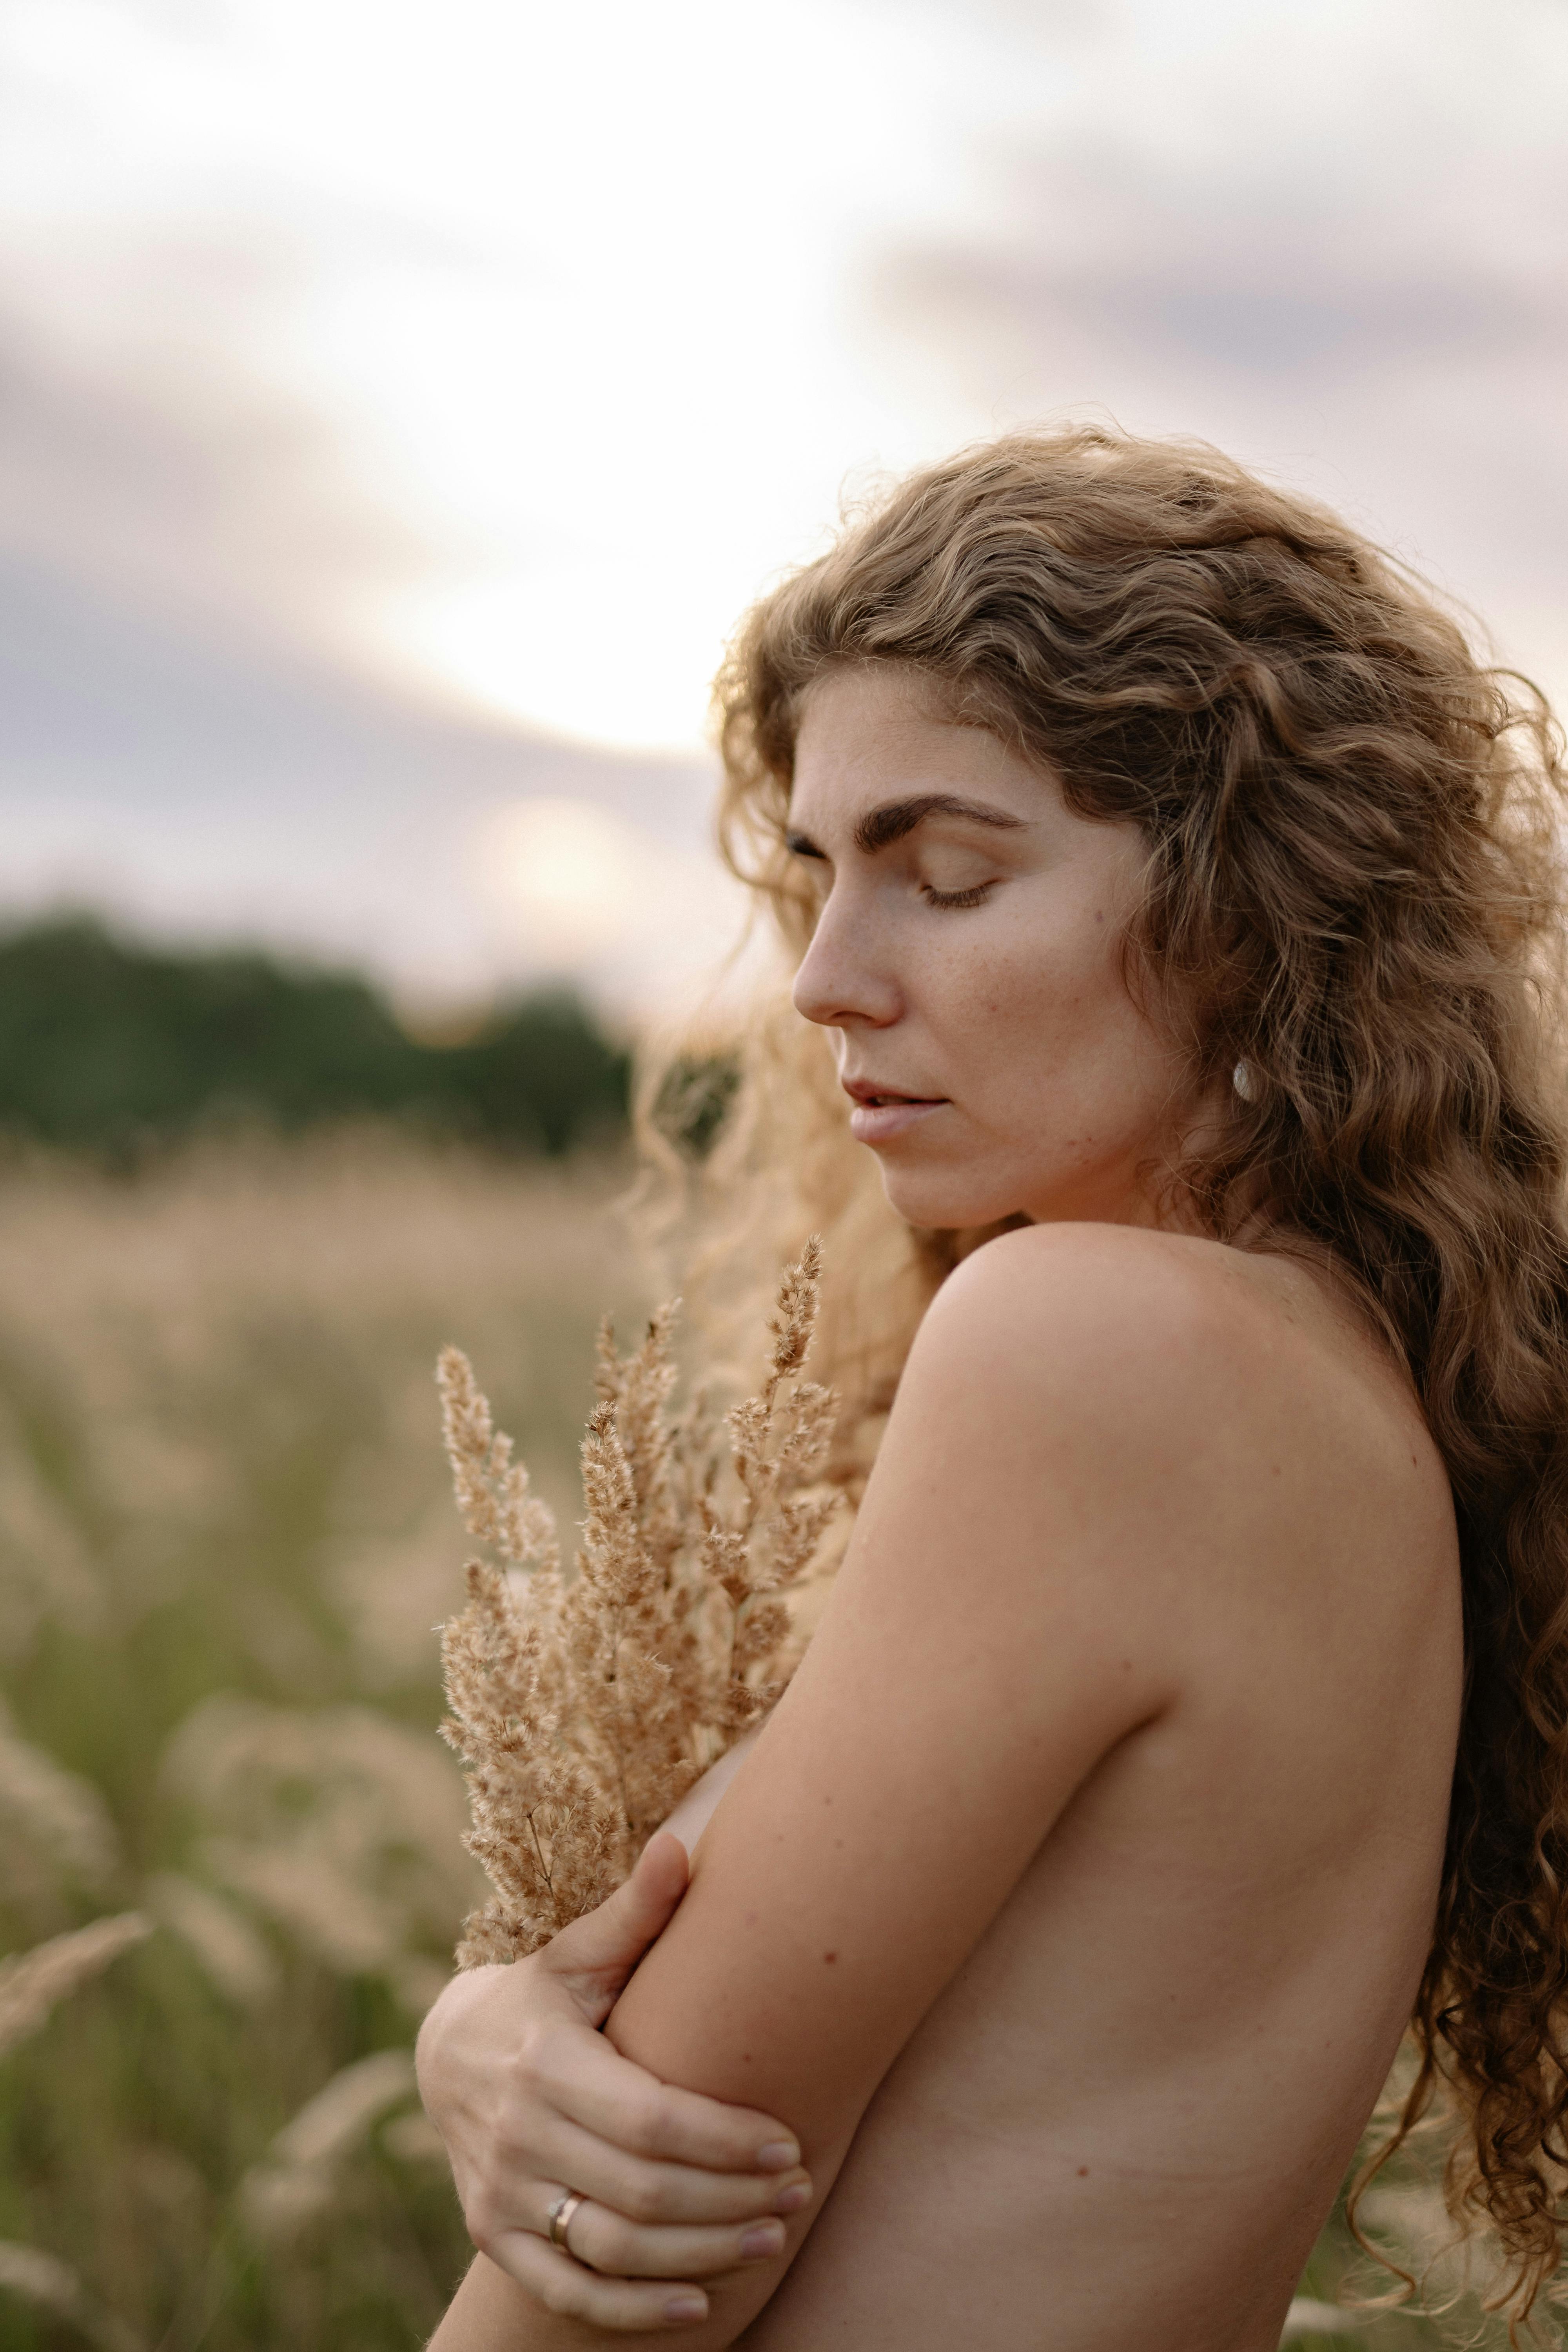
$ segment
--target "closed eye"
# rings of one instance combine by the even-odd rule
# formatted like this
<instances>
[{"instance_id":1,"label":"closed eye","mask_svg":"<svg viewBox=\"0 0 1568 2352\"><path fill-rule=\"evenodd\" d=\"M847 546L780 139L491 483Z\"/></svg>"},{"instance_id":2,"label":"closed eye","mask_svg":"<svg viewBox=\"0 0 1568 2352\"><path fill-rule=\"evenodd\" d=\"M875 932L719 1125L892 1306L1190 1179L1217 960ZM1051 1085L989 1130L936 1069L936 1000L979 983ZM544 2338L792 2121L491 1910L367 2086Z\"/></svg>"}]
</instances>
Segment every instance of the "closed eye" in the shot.
<instances>
[{"instance_id":1,"label":"closed eye","mask_svg":"<svg viewBox=\"0 0 1568 2352\"><path fill-rule=\"evenodd\" d=\"M921 885L921 894L929 905L935 908L954 909L976 907L984 903L995 887L994 882L988 882L965 889L954 891L942 891L929 884Z\"/></svg>"}]
</instances>

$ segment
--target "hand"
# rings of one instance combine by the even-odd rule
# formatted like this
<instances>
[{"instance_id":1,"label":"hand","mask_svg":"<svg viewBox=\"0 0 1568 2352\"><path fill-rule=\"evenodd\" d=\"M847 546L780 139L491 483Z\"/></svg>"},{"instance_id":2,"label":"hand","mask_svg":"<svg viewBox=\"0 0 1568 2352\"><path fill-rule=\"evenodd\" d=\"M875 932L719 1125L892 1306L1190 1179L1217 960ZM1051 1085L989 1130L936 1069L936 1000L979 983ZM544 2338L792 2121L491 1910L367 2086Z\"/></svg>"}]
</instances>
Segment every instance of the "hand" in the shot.
<instances>
[{"instance_id":1,"label":"hand","mask_svg":"<svg viewBox=\"0 0 1568 2352\"><path fill-rule=\"evenodd\" d=\"M812 2193L793 2134L772 2118L665 2084L614 2051L599 2031L643 1954L666 1926L686 1891L688 1858L679 1839L661 1832L646 1849L631 1879L599 1908L570 1926L529 1959L466 1971L444 1990L422 2026L416 2057L424 2103L446 2142L469 2234L490 2260L548 2306L610 2330L633 2331L702 2319L708 2302L696 2283L778 2252L784 2235L779 2215L803 2209ZM570 2217L568 2254L548 2244L550 2210L569 2188L587 2199Z\"/></svg>"}]
</instances>

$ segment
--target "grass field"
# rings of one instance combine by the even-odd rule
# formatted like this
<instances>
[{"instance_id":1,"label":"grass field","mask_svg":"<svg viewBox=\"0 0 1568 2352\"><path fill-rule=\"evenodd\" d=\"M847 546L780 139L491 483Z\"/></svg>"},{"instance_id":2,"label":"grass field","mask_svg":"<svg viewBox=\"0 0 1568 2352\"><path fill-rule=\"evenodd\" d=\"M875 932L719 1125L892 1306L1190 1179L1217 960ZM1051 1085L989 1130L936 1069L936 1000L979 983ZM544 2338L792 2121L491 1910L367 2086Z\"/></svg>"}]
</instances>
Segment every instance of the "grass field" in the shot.
<instances>
[{"instance_id":1,"label":"grass field","mask_svg":"<svg viewBox=\"0 0 1568 2352\"><path fill-rule=\"evenodd\" d=\"M110 2352L403 2352L422 2343L467 2257L442 2160L414 2099L409 2048L476 1881L457 1841L464 1812L457 1765L433 1735L440 1709L432 1626L457 1603L462 1551L438 1445L431 1362L445 1338L468 1349L547 1497L566 1522L577 1517L575 1460L597 1314L647 1304L614 1202L626 1171L581 1162L551 1173L369 1134L297 1144L213 1144L122 1181L61 1161L15 1162L0 1174L0 1890L7 1952L135 1908L153 1931L60 2000L48 2021L0 2062L0 2352L95 2343ZM1480 2341L1469 2301L1439 2325L1402 2314L1350 2330L1300 2309L1298 2343L1429 2347ZM1348 2276L1342 2233L1328 2233L1303 2291L1331 2305ZM1396 2241L1422 2221L1418 2184L1384 2205Z\"/></svg>"}]
</instances>

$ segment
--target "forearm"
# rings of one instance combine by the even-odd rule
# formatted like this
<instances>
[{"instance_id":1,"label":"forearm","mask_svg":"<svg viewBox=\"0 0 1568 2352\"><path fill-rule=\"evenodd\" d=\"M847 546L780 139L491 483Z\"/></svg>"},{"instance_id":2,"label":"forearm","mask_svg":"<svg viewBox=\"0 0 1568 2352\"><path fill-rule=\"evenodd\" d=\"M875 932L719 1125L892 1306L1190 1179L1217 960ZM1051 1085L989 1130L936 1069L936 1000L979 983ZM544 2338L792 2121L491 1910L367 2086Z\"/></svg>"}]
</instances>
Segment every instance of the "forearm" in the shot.
<instances>
[{"instance_id":1,"label":"forearm","mask_svg":"<svg viewBox=\"0 0 1568 2352\"><path fill-rule=\"evenodd\" d=\"M531 2340L526 2332L531 2312L540 2308L481 2253L477 2254L426 2348L426 2352L521 2352Z\"/></svg>"},{"instance_id":2,"label":"forearm","mask_svg":"<svg viewBox=\"0 0 1568 2352\"><path fill-rule=\"evenodd\" d=\"M671 2323L643 2333L606 2328L553 2311L481 2253L474 2259L426 2352L646 2352L646 2347L678 2345L683 2352L729 2352L777 2290L826 2199L847 2151L847 2142L821 2153L813 2172L817 2192L809 2207L786 2220L784 2245L778 2257L702 2280L710 2312L701 2322Z\"/></svg>"},{"instance_id":3,"label":"forearm","mask_svg":"<svg viewBox=\"0 0 1568 2352\"><path fill-rule=\"evenodd\" d=\"M626 1886L529 1960L455 1979L425 2021L419 2046L422 2091L453 2156L454 2174L473 2242L489 2259L473 2265L434 2342L444 2352L493 2352L493 2347L627 2345L681 2333L696 2352L718 2281L766 2262L790 2214L812 2204L814 2184L799 2166L797 2140L785 2123L749 2106L717 2104L626 2062L600 2027L636 1966L666 1925L687 1886L687 1854L676 1835L653 1839ZM564 2179L586 2200L569 2252L548 2242L548 2219ZM743 2309L722 2305L724 2323L700 2341L727 2347L770 2291L766 2280ZM670 2310L684 2284L700 2319Z\"/></svg>"},{"instance_id":4,"label":"forearm","mask_svg":"<svg viewBox=\"0 0 1568 2352\"><path fill-rule=\"evenodd\" d=\"M471 2264L427 2348L427 2352L562 2352L607 2341L601 2332L585 2327L583 2323L552 2314L481 2252Z\"/></svg>"}]
</instances>

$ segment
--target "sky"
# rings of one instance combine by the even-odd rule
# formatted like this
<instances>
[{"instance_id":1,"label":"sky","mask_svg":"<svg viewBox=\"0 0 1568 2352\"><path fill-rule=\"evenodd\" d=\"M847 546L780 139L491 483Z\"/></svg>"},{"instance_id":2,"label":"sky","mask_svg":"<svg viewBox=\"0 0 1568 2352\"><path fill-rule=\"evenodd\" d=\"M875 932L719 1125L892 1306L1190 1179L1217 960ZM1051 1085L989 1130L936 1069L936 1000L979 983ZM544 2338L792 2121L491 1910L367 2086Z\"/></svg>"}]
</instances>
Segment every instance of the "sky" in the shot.
<instances>
[{"instance_id":1,"label":"sky","mask_svg":"<svg viewBox=\"0 0 1568 2352\"><path fill-rule=\"evenodd\" d=\"M92 903L154 934L255 940L369 967L416 1013L566 975L626 1019L701 995L740 919L708 841L707 689L729 630L766 584L826 544L842 505L910 466L1008 426L1091 410L1140 430L1196 434L1338 506L1479 615L1499 652L1568 696L1568 0L0 0L0 911Z\"/></svg>"}]
</instances>

